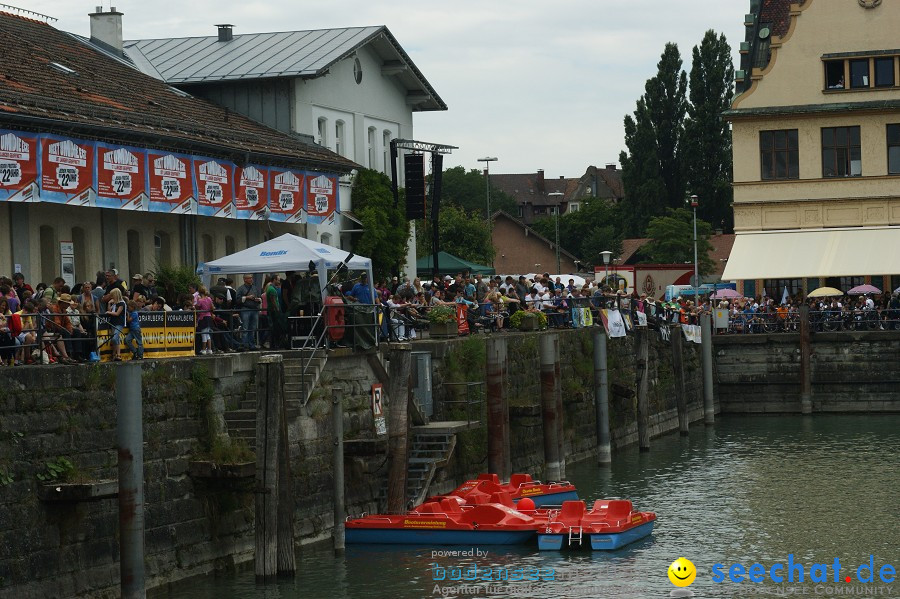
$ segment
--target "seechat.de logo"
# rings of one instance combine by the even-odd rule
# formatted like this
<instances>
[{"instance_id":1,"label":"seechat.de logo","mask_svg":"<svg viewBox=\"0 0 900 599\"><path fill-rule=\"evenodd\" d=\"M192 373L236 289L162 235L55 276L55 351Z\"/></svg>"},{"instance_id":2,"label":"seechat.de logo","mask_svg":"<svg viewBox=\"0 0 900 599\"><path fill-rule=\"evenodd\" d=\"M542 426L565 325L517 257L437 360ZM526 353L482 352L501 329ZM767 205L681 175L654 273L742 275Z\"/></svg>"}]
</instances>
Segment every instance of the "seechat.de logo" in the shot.
<instances>
[{"instance_id":1,"label":"seechat.de logo","mask_svg":"<svg viewBox=\"0 0 900 599\"><path fill-rule=\"evenodd\" d=\"M745 582L758 583L768 582L813 583L858 583L867 584L879 582L889 584L896 580L896 568L890 564L883 564L877 567L874 555L870 555L868 561L855 568L851 566L842 572L842 565L839 559L835 557L832 563L815 563L807 567L794 560L793 554L789 554L786 563L774 563L768 569L758 562L746 567L739 562L726 566L720 563L712 565L712 582L721 583L727 580L737 583Z\"/></svg>"}]
</instances>

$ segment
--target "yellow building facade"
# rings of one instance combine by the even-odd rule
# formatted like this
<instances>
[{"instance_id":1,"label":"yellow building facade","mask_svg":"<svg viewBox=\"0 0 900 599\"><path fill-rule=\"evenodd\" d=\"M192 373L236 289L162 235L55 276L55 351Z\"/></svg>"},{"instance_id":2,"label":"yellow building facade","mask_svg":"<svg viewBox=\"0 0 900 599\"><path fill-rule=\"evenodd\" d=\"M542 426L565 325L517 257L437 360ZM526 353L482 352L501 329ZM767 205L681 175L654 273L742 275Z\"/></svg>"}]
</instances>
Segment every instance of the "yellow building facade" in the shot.
<instances>
[{"instance_id":1,"label":"yellow building facade","mask_svg":"<svg viewBox=\"0 0 900 599\"><path fill-rule=\"evenodd\" d=\"M873 0L809 0L791 3L783 0L754 0L745 21L748 39L741 46L742 68L737 74L737 95L727 115L733 131L735 245L723 276L726 280L744 280L747 295L776 292L779 297L784 286L794 293L825 284L844 289L866 281L887 290L900 286L900 195L900 29L900 2Z\"/></svg>"}]
</instances>

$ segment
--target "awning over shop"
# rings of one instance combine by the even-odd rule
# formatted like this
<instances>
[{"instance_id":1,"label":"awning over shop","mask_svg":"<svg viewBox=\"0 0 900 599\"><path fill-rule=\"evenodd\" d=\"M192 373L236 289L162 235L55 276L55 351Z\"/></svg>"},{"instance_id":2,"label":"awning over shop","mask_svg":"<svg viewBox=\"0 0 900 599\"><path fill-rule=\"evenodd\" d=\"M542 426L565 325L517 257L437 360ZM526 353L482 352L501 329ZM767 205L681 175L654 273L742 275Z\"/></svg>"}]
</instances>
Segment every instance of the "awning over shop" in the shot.
<instances>
[{"instance_id":1,"label":"awning over shop","mask_svg":"<svg viewBox=\"0 0 900 599\"><path fill-rule=\"evenodd\" d=\"M900 227L883 227L879 228L866 228L759 232L738 234L722 276L722 280L736 280L900 274Z\"/></svg>"}]
</instances>

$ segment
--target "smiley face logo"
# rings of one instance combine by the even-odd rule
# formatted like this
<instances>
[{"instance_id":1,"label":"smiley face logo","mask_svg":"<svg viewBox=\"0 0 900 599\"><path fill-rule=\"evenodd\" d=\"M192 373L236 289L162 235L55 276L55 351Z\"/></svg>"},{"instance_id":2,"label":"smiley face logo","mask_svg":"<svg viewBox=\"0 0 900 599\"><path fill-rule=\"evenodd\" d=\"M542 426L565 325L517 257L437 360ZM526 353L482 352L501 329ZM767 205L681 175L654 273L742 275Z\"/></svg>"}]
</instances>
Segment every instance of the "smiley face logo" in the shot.
<instances>
[{"instance_id":1,"label":"smiley face logo","mask_svg":"<svg viewBox=\"0 0 900 599\"><path fill-rule=\"evenodd\" d=\"M692 584L696 577L697 571L693 563L684 557L681 557L670 564L667 572L669 580L677 587L686 587Z\"/></svg>"}]
</instances>

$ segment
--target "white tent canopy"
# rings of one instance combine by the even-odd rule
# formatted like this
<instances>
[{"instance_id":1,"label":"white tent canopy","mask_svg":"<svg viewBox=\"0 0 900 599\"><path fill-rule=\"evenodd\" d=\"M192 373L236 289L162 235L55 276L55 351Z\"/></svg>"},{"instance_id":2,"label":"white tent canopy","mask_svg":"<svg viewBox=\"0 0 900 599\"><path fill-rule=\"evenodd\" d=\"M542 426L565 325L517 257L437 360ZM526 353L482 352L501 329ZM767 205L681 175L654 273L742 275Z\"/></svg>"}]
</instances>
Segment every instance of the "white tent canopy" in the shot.
<instances>
[{"instance_id":1,"label":"white tent canopy","mask_svg":"<svg viewBox=\"0 0 900 599\"><path fill-rule=\"evenodd\" d=\"M202 274L211 275L245 273L280 273L290 271L308 272L310 262L313 262L319 275L320 287L324 295L324 288L328 281L327 272L335 270L350 256L349 252L291 234L286 234L216 260L202 264L198 270ZM347 267L352 270L363 270L368 273L370 289L372 284L372 259L354 255L347 263Z\"/></svg>"}]
</instances>

